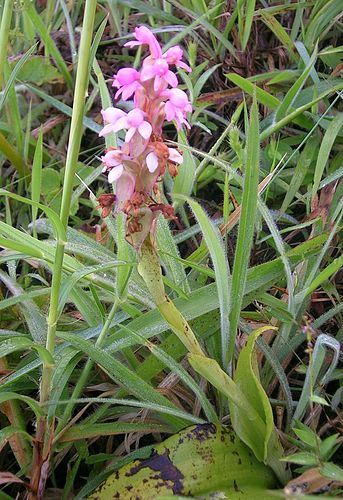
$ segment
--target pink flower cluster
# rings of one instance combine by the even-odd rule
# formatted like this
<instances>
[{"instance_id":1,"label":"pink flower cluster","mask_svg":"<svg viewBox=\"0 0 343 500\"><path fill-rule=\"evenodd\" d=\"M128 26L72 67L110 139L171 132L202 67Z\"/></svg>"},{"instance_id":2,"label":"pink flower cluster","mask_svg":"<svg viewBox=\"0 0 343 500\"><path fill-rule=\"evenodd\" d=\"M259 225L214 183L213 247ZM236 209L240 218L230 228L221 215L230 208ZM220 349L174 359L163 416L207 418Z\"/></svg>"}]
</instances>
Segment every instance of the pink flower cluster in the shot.
<instances>
[{"instance_id":1,"label":"pink flower cluster","mask_svg":"<svg viewBox=\"0 0 343 500\"><path fill-rule=\"evenodd\" d=\"M157 182L163 175L167 167L172 176L177 175L177 166L182 163L182 154L175 148L169 148L163 141L162 128L165 121L170 122L174 121L178 130L184 125L188 128L187 114L193 110L185 92L178 88L178 79L172 67L181 68L189 73L192 69L182 60L183 52L180 46L171 47L164 54L157 39L147 27L141 26L135 29L135 41L125 43L125 47L148 46L150 54L143 60L140 71L132 68L122 68L114 75L113 86L118 89L115 95L116 99L120 98L125 101L133 97L133 108L129 113L113 106L101 111L105 125L99 135L101 136L126 130L124 142L120 148L110 148L101 159L104 165L104 172L108 174L108 182L115 183L116 195L102 195L99 200L105 215L109 213L108 202L115 203L116 209L124 212L127 216L127 238L138 249L148 235L153 232L157 215L162 212L166 217L174 218L172 207L158 202L152 197L158 194Z\"/></svg>"}]
</instances>

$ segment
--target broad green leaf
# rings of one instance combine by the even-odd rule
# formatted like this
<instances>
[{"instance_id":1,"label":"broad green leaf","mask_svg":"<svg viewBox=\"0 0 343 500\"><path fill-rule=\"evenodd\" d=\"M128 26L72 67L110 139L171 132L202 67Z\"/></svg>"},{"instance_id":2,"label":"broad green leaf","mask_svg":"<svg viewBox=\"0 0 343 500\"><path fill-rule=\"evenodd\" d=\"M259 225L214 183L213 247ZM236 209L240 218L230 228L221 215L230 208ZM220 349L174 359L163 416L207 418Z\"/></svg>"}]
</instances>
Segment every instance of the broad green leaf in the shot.
<instances>
[{"instance_id":1,"label":"broad green leaf","mask_svg":"<svg viewBox=\"0 0 343 500\"><path fill-rule=\"evenodd\" d=\"M185 148L183 151L183 160L182 164L178 167L179 173L175 179L173 188L172 192L172 196L176 198L176 207L178 207L178 202L177 195L179 194L187 196L191 195L193 188L195 177L196 166L194 156ZM178 140L181 150L183 145L189 145L185 134L181 129L178 136Z\"/></svg>"},{"instance_id":2,"label":"broad green leaf","mask_svg":"<svg viewBox=\"0 0 343 500\"><path fill-rule=\"evenodd\" d=\"M47 328L46 318L41 310L32 298L27 299L18 302L19 307L25 319L32 338L33 338L36 343L35 345L41 345L45 343ZM2 281L10 292L15 296L25 296L25 293L22 287L17 283L7 274L0 270L0 282Z\"/></svg>"},{"instance_id":3,"label":"broad green leaf","mask_svg":"<svg viewBox=\"0 0 343 500\"><path fill-rule=\"evenodd\" d=\"M28 433L21 429L12 426L8 426L1 429L0 430L0 448L2 448L8 440L9 441L14 435L19 434L21 434L23 437L29 441L32 441L33 438Z\"/></svg>"},{"instance_id":4,"label":"broad green leaf","mask_svg":"<svg viewBox=\"0 0 343 500\"><path fill-rule=\"evenodd\" d=\"M190 293L190 287L187 280L187 276L185 270L178 248L172 236L168 223L165 218L161 216L158 220L156 235L157 239L158 251L164 267L166 271L166 275L172 280L175 285L182 288L182 290L186 295Z\"/></svg>"},{"instance_id":5,"label":"broad green leaf","mask_svg":"<svg viewBox=\"0 0 343 500\"><path fill-rule=\"evenodd\" d=\"M125 220L122 214L118 214L116 218L117 226L117 256L119 263L118 267L116 270L116 293L119 298L125 298L127 293L127 289L129 280L132 270L132 264L136 259L134 251L127 241L126 242L125 233L126 229L125 224Z\"/></svg>"},{"instance_id":6,"label":"broad green leaf","mask_svg":"<svg viewBox=\"0 0 343 500\"><path fill-rule=\"evenodd\" d=\"M40 357L43 363L47 366L53 366L54 362L53 358L49 352L43 346L36 344L32 341L25 337L14 337L16 338L3 340L0 345L0 358L6 356L11 353L20 351L29 350L36 350Z\"/></svg>"},{"instance_id":7,"label":"broad green leaf","mask_svg":"<svg viewBox=\"0 0 343 500\"><path fill-rule=\"evenodd\" d=\"M211 498L219 492L230 499L247 498L259 500L270 498L268 489L277 486L272 471L252 457L248 449L231 430L212 424L204 424L187 428L163 442L154 446L148 457L137 460L126 465L108 478L89 498L103 500L116 497L125 499L128 490L133 498L165 498L165 495L179 495Z\"/></svg>"},{"instance_id":8,"label":"broad green leaf","mask_svg":"<svg viewBox=\"0 0 343 500\"><path fill-rule=\"evenodd\" d=\"M0 189L0 196L6 196L14 199L20 202L39 208L45 212L52 223L54 228L56 232L56 237L65 242L66 240L66 232L62 224L58 215L53 210L46 206L42 204L36 202L29 199L2 189Z\"/></svg>"},{"instance_id":9,"label":"broad green leaf","mask_svg":"<svg viewBox=\"0 0 343 500\"><path fill-rule=\"evenodd\" d=\"M234 377L234 381L244 396L249 402L264 424L264 430L263 435L258 436L259 445L258 456L255 451L255 455L261 460L266 462L268 458L268 446L271 435L274 429L273 414L269 400L260 382L259 377L256 356L254 351L257 338L266 331L271 330L275 330L275 327L266 326L256 330L249 335L246 345L244 346L239 355ZM234 428L237 433L246 443L248 441L253 442L254 436L243 437L244 431L241 427L243 422L247 418L240 409L231 403L229 403L232 422ZM255 433L253 427L250 427L250 435ZM248 425L244 428L249 429Z\"/></svg>"}]
</instances>

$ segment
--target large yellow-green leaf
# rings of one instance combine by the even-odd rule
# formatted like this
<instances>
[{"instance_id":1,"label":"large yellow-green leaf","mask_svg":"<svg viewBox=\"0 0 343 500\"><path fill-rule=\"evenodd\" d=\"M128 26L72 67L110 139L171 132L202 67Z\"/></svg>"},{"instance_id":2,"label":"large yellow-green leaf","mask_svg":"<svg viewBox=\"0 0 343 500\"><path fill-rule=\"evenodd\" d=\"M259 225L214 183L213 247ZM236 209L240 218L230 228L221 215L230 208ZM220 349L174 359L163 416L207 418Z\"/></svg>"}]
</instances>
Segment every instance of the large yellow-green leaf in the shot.
<instances>
[{"instance_id":1,"label":"large yellow-green leaf","mask_svg":"<svg viewBox=\"0 0 343 500\"><path fill-rule=\"evenodd\" d=\"M232 423L235 431L242 441L247 444L254 453L257 459L271 466L281 482L285 482L288 476L283 465L279 460L282 455L282 449L274 426L271 406L268 398L259 380L255 358L254 348L257 337L267 330L274 328L264 326L251 334L246 345L242 350L240 354L234 379L230 377L223 371L215 360L203 356L189 355L188 358L191 366L217 389L228 398Z\"/></svg>"},{"instance_id":2,"label":"large yellow-green leaf","mask_svg":"<svg viewBox=\"0 0 343 500\"><path fill-rule=\"evenodd\" d=\"M224 495L228 498L233 499L245 498L262 499L275 498L267 490L276 486L276 480L271 469L258 462L249 449L232 431L220 425L208 424L202 424L185 429L172 436L162 443L156 445L148 458L137 460L126 465L110 476L89 498L91 499L106 500L110 498L122 498L128 500L139 498L144 500L176 496L211 498L214 493Z\"/></svg>"},{"instance_id":3,"label":"large yellow-green leaf","mask_svg":"<svg viewBox=\"0 0 343 500\"><path fill-rule=\"evenodd\" d=\"M280 479L285 481L287 476L285 469L279 459L281 458L283 451L277 435L274 423L273 414L270 402L260 382L256 360L255 345L257 339L264 331L275 328L267 326L258 329L251 333L246 344L240 353L234 378L234 381L244 396L263 422L264 426L264 431L260 438L260 449L259 451L262 455L261 459L272 467ZM244 420L248 418L238 407L230 402L230 413L233 426L238 435L247 442L243 433L246 429L245 425L243 430ZM250 432L254 433L253 427Z\"/></svg>"}]
</instances>

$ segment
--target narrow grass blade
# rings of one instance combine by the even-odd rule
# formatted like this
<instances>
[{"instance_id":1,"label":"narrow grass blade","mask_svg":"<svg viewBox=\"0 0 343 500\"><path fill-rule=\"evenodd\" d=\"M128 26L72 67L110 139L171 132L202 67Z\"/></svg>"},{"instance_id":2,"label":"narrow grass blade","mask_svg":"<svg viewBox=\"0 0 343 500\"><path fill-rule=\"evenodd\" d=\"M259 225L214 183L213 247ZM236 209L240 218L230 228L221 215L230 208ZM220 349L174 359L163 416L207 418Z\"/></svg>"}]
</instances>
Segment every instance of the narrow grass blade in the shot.
<instances>
[{"instance_id":1,"label":"narrow grass blade","mask_svg":"<svg viewBox=\"0 0 343 500\"><path fill-rule=\"evenodd\" d=\"M130 433L135 432L143 433L162 432L166 432L170 431L168 427L164 425L153 423L110 422L108 423L88 425L78 424L73 426L65 432L58 438L58 442L70 442L99 437Z\"/></svg>"},{"instance_id":2,"label":"narrow grass blade","mask_svg":"<svg viewBox=\"0 0 343 500\"><path fill-rule=\"evenodd\" d=\"M37 47L36 43L24 54L15 66L7 80L5 88L4 88L0 94L0 112L6 100L8 94L12 86L13 86L17 76L23 66L30 57L33 54Z\"/></svg>"},{"instance_id":3,"label":"narrow grass blade","mask_svg":"<svg viewBox=\"0 0 343 500\"><path fill-rule=\"evenodd\" d=\"M221 362L223 367L226 368L229 362L229 345L231 344L230 335L230 326L229 322L230 306L230 283L231 279L225 252L221 236L217 228L212 223L204 211L198 203L191 199L185 198L192 210L201 228L205 242L208 248L214 266L221 317Z\"/></svg>"},{"instance_id":4,"label":"narrow grass blade","mask_svg":"<svg viewBox=\"0 0 343 500\"><path fill-rule=\"evenodd\" d=\"M259 129L258 112L256 98L254 98L251 113L250 123L247 135L246 156L246 161L240 219L236 247L234 263L232 273L232 280L230 302L231 302L230 321L230 336L229 359L232 359L234 352L238 324L242 303L253 240L257 206L258 192L259 168Z\"/></svg>"},{"instance_id":5,"label":"narrow grass blade","mask_svg":"<svg viewBox=\"0 0 343 500\"><path fill-rule=\"evenodd\" d=\"M263 21L286 48L289 56L293 61L297 61L297 56L295 50L294 42L283 27L272 14L267 11L268 10L262 9L264 10L260 10L261 18Z\"/></svg>"},{"instance_id":6,"label":"narrow grass blade","mask_svg":"<svg viewBox=\"0 0 343 500\"><path fill-rule=\"evenodd\" d=\"M37 142L32 166L31 189L31 198L34 203L39 203L40 201L41 190L42 172L43 148L43 132L42 128L41 128ZM32 214L33 232L36 237L35 222L37 217L38 209L38 205L32 205Z\"/></svg>"},{"instance_id":7,"label":"narrow grass blade","mask_svg":"<svg viewBox=\"0 0 343 500\"><path fill-rule=\"evenodd\" d=\"M319 151L314 175L312 191L312 202L317 193L322 176L329 158L330 153L333 146L337 137L343 126L343 113L340 113L333 118L333 119L325 133Z\"/></svg>"},{"instance_id":8,"label":"narrow grass blade","mask_svg":"<svg viewBox=\"0 0 343 500\"><path fill-rule=\"evenodd\" d=\"M108 374L111 378L124 387L132 394L140 399L165 406L174 406L166 398L161 395L151 386L126 367L112 356L102 349L94 346L89 342L72 333L60 332L59 337L70 343L75 347L82 350L84 352L95 362L101 366ZM175 426L181 425L182 420L174 418L172 421Z\"/></svg>"},{"instance_id":9,"label":"narrow grass blade","mask_svg":"<svg viewBox=\"0 0 343 500\"><path fill-rule=\"evenodd\" d=\"M305 381L302 390L300 398L293 416L293 423L297 420L301 420L311 400L311 397L314 393L317 387L320 390L322 386L326 383L329 376L337 365L340 353L340 343L334 338L324 334L320 334L317 339L311 357L311 363L307 371ZM318 378L324 362L327 348L334 352L330 365L325 374L319 382Z\"/></svg>"},{"instance_id":10,"label":"narrow grass blade","mask_svg":"<svg viewBox=\"0 0 343 500\"><path fill-rule=\"evenodd\" d=\"M275 120L278 121L286 116L286 115L291 108L296 98L306 82L307 78L308 78L315 63L317 55L317 49L313 53L311 58L300 77L296 81L293 85L288 91L278 109L276 112Z\"/></svg>"},{"instance_id":11,"label":"narrow grass blade","mask_svg":"<svg viewBox=\"0 0 343 500\"><path fill-rule=\"evenodd\" d=\"M271 94L255 85L255 84L250 82L248 79L244 78L237 74L233 73L230 73L225 75L227 78L249 95L252 96L256 95L256 98L259 102L272 110L276 110L281 104L279 100Z\"/></svg>"},{"instance_id":12,"label":"narrow grass blade","mask_svg":"<svg viewBox=\"0 0 343 500\"><path fill-rule=\"evenodd\" d=\"M250 35L253 19L256 0L238 0L237 4L238 10L238 26L241 45L241 50L244 52L246 48Z\"/></svg>"},{"instance_id":13,"label":"narrow grass blade","mask_svg":"<svg viewBox=\"0 0 343 500\"><path fill-rule=\"evenodd\" d=\"M258 208L267 225L270 232L274 240L277 249L284 265L286 279L287 281L288 305L288 309L291 314L295 314L294 299L294 289L295 289L290 262L286 255L286 252L282 238L278 229L269 211L267 206L263 203L261 199L258 199Z\"/></svg>"},{"instance_id":14,"label":"narrow grass blade","mask_svg":"<svg viewBox=\"0 0 343 500\"><path fill-rule=\"evenodd\" d=\"M55 108L62 113L70 117L71 117L73 112L73 108L69 106L57 99L51 96L42 90L27 83L26 82L25 86L34 93L50 105ZM83 125L90 130L98 134L102 127L89 117L83 116Z\"/></svg>"}]
</instances>

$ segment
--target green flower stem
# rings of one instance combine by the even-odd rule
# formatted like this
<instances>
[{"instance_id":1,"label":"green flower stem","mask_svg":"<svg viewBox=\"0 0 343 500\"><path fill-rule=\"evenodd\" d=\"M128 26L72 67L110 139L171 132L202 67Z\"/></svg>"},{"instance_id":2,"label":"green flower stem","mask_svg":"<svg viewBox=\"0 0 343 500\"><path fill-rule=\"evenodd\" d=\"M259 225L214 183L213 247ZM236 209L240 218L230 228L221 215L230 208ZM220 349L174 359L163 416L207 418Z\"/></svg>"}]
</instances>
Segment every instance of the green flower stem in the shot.
<instances>
[{"instance_id":1,"label":"green flower stem","mask_svg":"<svg viewBox=\"0 0 343 500\"><path fill-rule=\"evenodd\" d=\"M63 226L66 230L68 224L74 176L77 164L83 130L83 120L85 104L89 80L90 56L96 6L97 2L93 0L86 0L84 11L84 16L78 60L73 106L67 155L65 168L64 185L61 206L60 218ZM56 342L56 329L58 317L58 306L65 246L65 241L58 240L57 243L53 268L51 294L48 322L48 327L46 347L53 356ZM40 393L40 403L44 405L48 401L51 389L51 383L53 367L45 365L43 366ZM42 418L38 423L37 430L37 437L44 440L43 456L49 453L49 434L46 427L46 419ZM33 474L32 483L33 491L37 490L39 483L39 475L35 470L37 466L37 452L35 452L33 463Z\"/></svg>"},{"instance_id":2,"label":"green flower stem","mask_svg":"<svg viewBox=\"0 0 343 500\"><path fill-rule=\"evenodd\" d=\"M66 406L64 413L56 429L56 436L55 440L58 442L59 434L65 427L72 413L74 405L74 401L79 398L86 384L91 371L95 363L90 359L88 359L83 369L78 381L70 398L70 402ZM121 299L116 298L109 313L97 340L95 344L96 347L101 347L108 331L111 325L113 319L121 303Z\"/></svg>"},{"instance_id":3,"label":"green flower stem","mask_svg":"<svg viewBox=\"0 0 343 500\"><path fill-rule=\"evenodd\" d=\"M7 58L7 49L9 34L11 23L13 8L13 0L5 0L3 9L2 13L0 29L0 87L3 88L4 78L4 72L5 62Z\"/></svg>"},{"instance_id":4,"label":"green flower stem","mask_svg":"<svg viewBox=\"0 0 343 500\"><path fill-rule=\"evenodd\" d=\"M66 230L68 223L74 178L80 147L83 130L83 121L85 102L89 79L89 75L90 53L94 23L96 5L96 1L92 0L87 0L85 5L83 26L82 30L78 61L73 108L65 170L60 218L63 226ZM57 242L53 272L51 297L48 321L48 330L46 346L47 350L52 354L54 353L57 322L58 318L58 304L60 289L65 242L61 240ZM41 403L46 402L49 396L51 379L51 367L45 367L43 371L41 389Z\"/></svg>"},{"instance_id":5,"label":"green flower stem","mask_svg":"<svg viewBox=\"0 0 343 500\"><path fill-rule=\"evenodd\" d=\"M141 247L138 266L138 270L155 302L156 305L162 316L169 325L171 329L185 346L190 353L205 356L190 326L171 300L166 296L163 282L160 262L157 254L148 237Z\"/></svg>"}]
</instances>

